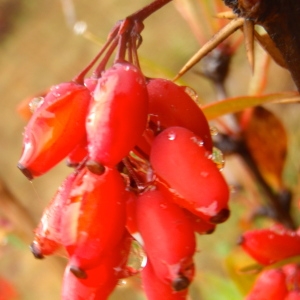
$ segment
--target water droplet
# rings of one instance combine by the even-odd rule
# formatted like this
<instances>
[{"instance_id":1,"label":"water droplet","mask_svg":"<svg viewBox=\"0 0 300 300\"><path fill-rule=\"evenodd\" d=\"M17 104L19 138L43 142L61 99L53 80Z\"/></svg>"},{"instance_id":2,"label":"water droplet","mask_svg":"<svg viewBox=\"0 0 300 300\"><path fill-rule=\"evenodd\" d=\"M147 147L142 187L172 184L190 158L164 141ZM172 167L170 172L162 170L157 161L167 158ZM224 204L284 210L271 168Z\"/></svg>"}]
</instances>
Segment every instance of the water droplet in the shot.
<instances>
[{"instance_id":1,"label":"water droplet","mask_svg":"<svg viewBox=\"0 0 300 300\"><path fill-rule=\"evenodd\" d=\"M213 150L211 158L213 160L217 167L220 171L224 168L225 162L224 156L221 150L215 147L213 147Z\"/></svg>"},{"instance_id":2,"label":"water droplet","mask_svg":"<svg viewBox=\"0 0 300 300\"><path fill-rule=\"evenodd\" d=\"M218 129L216 127L212 126L210 128L210 132L211 136L215 136L218 135Z\"/></svg>"},{"instance_id":3,"label":"water droplet","mask_svg":"<svg viewBox=\"0 0 300 300\"><path fill-rule=\"evenodd\" d=\"M195 136L194 136L190 138L192 139L191 140L199 146L202 147L204 145L204 141L200 139Z\"/></svg>"},{"instance_id":4,"label":"water droplet","mask_svg":"<svg viewBox=\"0 0 300 300\"><path fill-rule=\"evenodd\" d=\"M80 21L76 22L73 28L74 33L77 35L81 35L85 33L87 29L87 24L83 21Z\"/></svg>"},{"instance_id":5,"label":"water droplet","mask_svg":"<svg viewBox=\"0 0 300 300\"><path fill-rule=\"evenodd\" d=\"M130 70L130 66L128 65L127 64L124 68L125 71L129 71Z\"/></svg>"},{"instance_id":6,"label":"water droplet","mask_svg":"<svg viewBox=\"0 0 300 300\"><path fill-rule=\"evenodd\" d=\"M173 132L169 132L168 134L168 138L171 142L172 141L176 139L176 134Z\"/></svg>"},{"instance_id":7,"label":"water droplet","mask_svg":"<svg viewBox=\"0 0 300 300\"><path fill-rule=\"evenodd\" d=\"M186 86L188 87L185 87L185 92L196 102L198 102L198 96L195 90L190 87Z\"/></svg>"},{"instance_id":8,"label":"water droplet","mask_svg":"<svg viewBox=\"0 0 300 300\"><path fill-rule=\"evenodd\" d=\"M44 97L36 97L32 99L29 104L29 108L32 113L33 113L41 106L44 101Z\"/></svg>"}]
</instances>

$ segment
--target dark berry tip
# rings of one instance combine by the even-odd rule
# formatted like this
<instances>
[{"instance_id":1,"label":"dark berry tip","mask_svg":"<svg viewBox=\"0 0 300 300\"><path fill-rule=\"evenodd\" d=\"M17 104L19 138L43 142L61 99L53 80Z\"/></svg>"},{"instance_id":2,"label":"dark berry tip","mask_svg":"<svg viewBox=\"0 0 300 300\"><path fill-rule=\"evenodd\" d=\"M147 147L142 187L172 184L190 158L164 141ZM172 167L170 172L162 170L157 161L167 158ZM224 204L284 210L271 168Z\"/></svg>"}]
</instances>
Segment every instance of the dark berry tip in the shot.
<instances>
[{"instance_id":1,"label":"dark berry tip","mask_svg":"<svg viewBox=\"0 0 300 300\"><path fill-rule=\"evenodd\" d=\"M245 240L244 236L240 236L237 240L237 245L242 245L243 244Z\"/></svg>"},{"instance_id":2,"label":"dark berry tip","mask_svg":"<svg viewBox=\"0 0 300 300\"><path fill-rule=\"evenodd\" d=\"M30 246L30 249L32 253L36 259L43 259L45 258L42 254L38 246L34 241Z\"/></svg>"},{"instance_id":3,"label":"dark berry tip","mask_svg":"<svg viewBox=\"0 0 300 300\"><path fill-rule=\"evenodd\" d=\"M104 174L105 172L105 166L104 166L101 164L93 160L89 160L86 162L86 166L89 171L95 174L100 175Z\"/></svg>"},{"instance_id":4,"label":"dark berry tip","mask_svg":"<svg viewBox=\"0 0 300 300\"><path fill-rule=\"evenodd\" d=\"M172 283L172 286L175 291L180 291L185 289L189 286L190 282L190 281L187 277L180 275L180 276L174 279Z\"/></svg>"},{"instance_id":5,"label":"dark berry tip","mask_svg":"<svg viewBox=\"0 0 300 300\"><path fill-rule=\"evenodd\" d=\"M29 179L27 180L31 180L29 181L33 180L33 178L32 174L29 169L25 168L22 164L18 163L17 166L22 173Z\"/></svg>"},{"instance_id":6,"label":"dark berry tip","mask_svg":"<svg viewBox=\"0 0 300 300\"><path fill-rule=\"evenodd\" d=\"M227 208L223 209L216 215L210 218L210 223L217 224L225 222L229 217L230 216L230 212Z\"/></svg>"},{"instance_id":7,"label":"dark berry tip","mask_svg":"<svg viewBox=\"0 0 300 300\"><path fill-rule=\"evenodd\" d=\"M78 278L82 279L86 279L87 277L87 275L85 271L78 267L74 266L70 266L70 271Z\"/></svg>"}]
</instances>

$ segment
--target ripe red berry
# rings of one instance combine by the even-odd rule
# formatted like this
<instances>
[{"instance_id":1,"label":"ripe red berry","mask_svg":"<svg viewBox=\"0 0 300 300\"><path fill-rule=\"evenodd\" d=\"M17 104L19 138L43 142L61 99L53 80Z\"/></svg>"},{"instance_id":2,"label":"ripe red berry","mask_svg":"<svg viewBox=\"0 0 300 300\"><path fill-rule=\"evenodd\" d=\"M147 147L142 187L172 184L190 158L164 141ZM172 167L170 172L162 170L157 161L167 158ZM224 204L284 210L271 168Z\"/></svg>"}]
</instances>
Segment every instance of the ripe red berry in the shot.
<instances>
[{"instance_id":1,"label":"ripe red berry","mask_svg":"<svg viewBox=\"0 0 300 300\"><path fill-rule=\"evenodd\" d=\"M226 220L229 215L228 205L229 195L229 189L222 175L215 164L210 158L210 154L202 144L202 139L189 130L181 127L170 127L165 130L154 139L150 156L150 161L155 172L160 179L165 182L170 192L174 195L173 200L178 204L198 216L211 223L220 223Z\"/></svg>"},{"instance_id":2,"label":"ripe red berry","mask_svg":"<svg viewBox=\"0 0 300 300\"><path fill-rule=\"evenodd\" d=\"M126 265L130 250L131 241L132 239L126 231L124 234L119 244L103 257L99 264L83 273L85 278L80 278L80 270L78 270L69 264L66 268L64 275L63 281L62 300L78 300L85 299L106 300L117 285L119 279L126 275Z\"/></svg>"},{"instance_id":3,"label":"ripe red berry","mask_svg":"<svg viewBox=\"0 0 300 300\"><path fill-rule=\"evenodd\" d=\"M89 156L91 160L103 165L114 166L122 160L136 144L140 138L145 128L147 119L148 97L146 85L144 77L140 70L132 64L124 62L114 64L111 68L104 72L98 82L93 95L93 101L91 105L86 124L87 130Z\"/></svg>"},{"instance_id":4,"label":"ripe red berry","mask_svg":"<svg viewBox=\"0 0 300 300\"><path fill-rule=\"evenodd\" d=\"M70 265L79 269L85 270L92 268L99 263L104 255L105 255L120 242L125 230L125 196L125 186L122 177L119 172L113 169L106 169L104 174L100 175L94 174L84 169L74 183L69 198L69 203L68 208L64 211L63 230L63 243L66 247L70 255Z\"/></svg>"},{"instance_id":5,"label":"ripe red berry","mask_svg":"<svg viewBox=\"0 0 300 300\"><path fill-rule=\"evenodd\" d=\"M294 231L288 230L281 226L277 226L269 229L254 230L243 233L240 244L244 250L256 260L260 263L264 265L268 265L287 258L294 256L300 255L300 236L295 233Z\"/></svg>"},{"instance_id":6,"label":"ripe red berry","mask_svg":"<svg viewBox=\"0 0 300 300\"><path fill-rule=\"evenodd\" d=\"M194 271L193 257L195 250L195 237L192 226L181 208L164 197L158 190L144 192L144 193L138 196L136 206L136 216L138 228L143 240L145 250L158 278L173 287L174 290L181 290L186 288L193 279Z\"/></svg>"},{"instance_id":7,"label":"ripe red berry","mask_svg":"<svg viewBox=\"0 0 300 300\"><path fill-rule=\"evenodd\" d=\"M142 285L148 300L184 300L186 299L188 290L186 289L179 291L174 291L172 287L167 283L158 278L154 271L150 261L148 260L146 265L142 271L141 273L142 279Z\"/></svg>"},{"instance_id":8,"label":"ripe red berry","mask_svg":"<svg viewBox=\"0 0 300 300\"><path fill-rule=\"evenodd\" d=\"M266 270L261 273L257 278L252 289L248 295L246 296L245 300L280 300L284 299L288 292L285 282L285 276L283 272L279 269L272 269L270 270Z\"/></svg>"},{"instance_id":9,"label":"ripe red berry","mask_svg":"<svg viewBox=\"0 0 300 300\"><path fill-rule=\"evenodd\" d=\"M300 300L300 291L298 290L292 290L294 291L289 291L287 295L284 299L285 300Z\"/></svg>"},{"instance_id":10,"label":"ripe red berry","mask_svg":"<svg viewBox=\"0 0 300 300\"><path fill-rule=\"evenodd\" d=\"M185 92L186 87L179 86L172 81L164 79L157 78L151 79L147 82L147 86L149 97L149 110L150 120L156 124L157 128L161 130L173 126L178 126L186 128L193 132L201 138L204 146L208 151L212 151L212 138L211 138L209 125L201 109L191 97Z\"/></svg>"},{"instance_id":11,"label":"ripe red berry","mask_svg":"<svg viewBox=\"0 0 300 300\"><path fill-rule=\"evenodd\" d=\"M47 207L44 211L40 222L38 226L35 230L35 237L31 247L32 252L36 258L42 258L46 255L50 255L54 253L61 246L62 238L61 225L62 227L62 219L63 211L66 209L69 195L74 181L76 179L77 173L75 172L68 176L62 184L57 191L55 195Z\"/></svg>"},{"instance_id":12,"label":"ripe red berry","mask_svg":"<svg viewBox=\"0 0 300 300\"><path fill-rule=\"evenodd\" d=\"M25 129L23 143L23 152L18 164L19 169L30 179L43 174L53 167L70 153L86 134L85 125L85 120L90 100L90 91L85 87L74 82L69 82L53 86L41 105L32 116Z\"/></svg>"}]
</instances>

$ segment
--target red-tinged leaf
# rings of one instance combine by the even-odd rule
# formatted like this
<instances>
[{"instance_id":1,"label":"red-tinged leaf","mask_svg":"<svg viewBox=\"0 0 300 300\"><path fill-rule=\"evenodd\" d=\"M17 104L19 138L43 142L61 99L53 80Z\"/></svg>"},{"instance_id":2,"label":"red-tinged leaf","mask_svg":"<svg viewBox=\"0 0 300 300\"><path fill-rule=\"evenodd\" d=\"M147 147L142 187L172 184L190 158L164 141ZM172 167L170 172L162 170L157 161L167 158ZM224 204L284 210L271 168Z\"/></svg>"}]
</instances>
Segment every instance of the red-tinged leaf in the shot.
<instances>
[{"instance_id":1,"label":"red-tinged leaf","mask_svg":"<svg viewBox=\"0 0 300 300\"><path fill-rule=\"evenodd\" d=\"M282 187L282 173L284 168L287 151L287 136L285 128L277 116L268 110L262 107L255 107L250 113L250 118L245 125L244 132L245 141L252 157L261 174L268 184L272 186L273 188L278 189ZM248 111L243 114L246 115Z\"/></svg>"},{"instance_id":2,"label":"red-tinged leaf","mask_svg":"<svg viewBox=\"0 0 300 300\"><path fill-rule=\"evenodd\" d=\"M272 94L257 96L245 96L230 98L220 101L214 102L200 107L208 120L211 120L226 114L234 113L239 112L245 109L267 103L294 102L300 101L300 97L298 93L294 92L287 93L280 93Z\"/></svg>"}]
</instances>

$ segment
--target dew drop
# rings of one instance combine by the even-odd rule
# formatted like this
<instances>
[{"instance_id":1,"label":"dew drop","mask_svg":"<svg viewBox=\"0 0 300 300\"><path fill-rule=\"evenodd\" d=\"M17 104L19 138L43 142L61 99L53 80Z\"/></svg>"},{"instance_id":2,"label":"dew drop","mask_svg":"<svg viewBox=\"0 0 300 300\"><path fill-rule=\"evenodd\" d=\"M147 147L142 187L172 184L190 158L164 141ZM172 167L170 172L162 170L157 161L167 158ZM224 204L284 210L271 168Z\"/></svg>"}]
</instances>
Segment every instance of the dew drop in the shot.
<instances>
[{"instance_id":1,"label":"dew drop","mask_svg":"<svg viewBox=\"0 0 300 300\"><path fill-rule=\"evenodd\" d=\"M33 113L41 106L44 101L44 97L36 97L32 99L29 104L29 108L32 113Z\"/></svg>"},{"instance_id":2,"label":"dew drop","mask_svg":"<svg viewBox=\"0 0 300 300\"><path fill-rule=\"evenodd\" d=\"M169 132L168 134L168 138L171 142L172 141L176 139L176 134L173 132Z\"/></svg>"},{"instance_id":3,"label":"dew drop","mask_svg":"<svg viewBox=\"0 0 300 300\"><path fill-rule=\"evenodd\" d=\"M195 90L190 87L186 86L188 87L184 87L186 88L184 89L186 93L187 94L196 102L198 102L198 96Z\"/></svg>"},{"instance_id":4,"label":"dew drop","mask_svg":"<svg viewBox=\"0 0 300 300\"><path fill-rule=\"evenodd\" d=\"M124 68L125 71L129 71L130 70L130 66L128 65L127 64Z\"/></svg>"},{"instance_id":5,"label":"dew drop","mask_svg":"<svg viewBox=\"0 0 300 300\"><path fill-rule=\"evenodd\" d=\"M192 139L191 140L196 144L201 147L204 146L204 141L200 139L195 136L194 136L190 138Z\"/></svg>"},{"instance_id":6,"label":"dew drop","mask_svg":"<svg viewBox=\"0 0 300 300\"><path fill-rule=\"evenodd\" d=\"M215 147L213 147L213 150L211 158L216 165L217 167L220 171L224 168L225 162L224 156L221 150Z\"/></svg>"},{"instance_id":7,"label":"dew drop","mask_svg":"<svg viewBox=\"0 0 300 300\"><path fill-rule=\"evenodd\" d=\"M87 29L87 25L86 22L82 21L77 21L79 22L76 22L73 28L74 33L77 35L81 35L85 33Z\"/></svg>"},{"instance_id":8,"label":"dew drop","mask_svg":"<svg viewBox=\"0 0 300 300\"><path fill-rule=\"evenodd\" d=\"M212 126L210 128L210 132L211 136L215 136L218 135L218 129L216 127Z\"/></svg>"}]
</instances>

